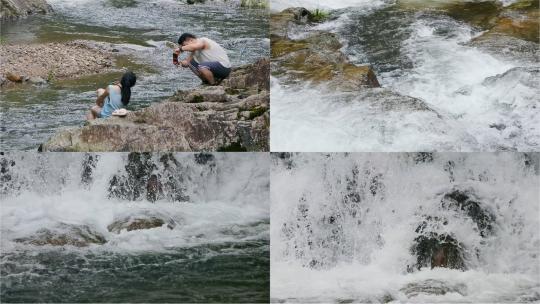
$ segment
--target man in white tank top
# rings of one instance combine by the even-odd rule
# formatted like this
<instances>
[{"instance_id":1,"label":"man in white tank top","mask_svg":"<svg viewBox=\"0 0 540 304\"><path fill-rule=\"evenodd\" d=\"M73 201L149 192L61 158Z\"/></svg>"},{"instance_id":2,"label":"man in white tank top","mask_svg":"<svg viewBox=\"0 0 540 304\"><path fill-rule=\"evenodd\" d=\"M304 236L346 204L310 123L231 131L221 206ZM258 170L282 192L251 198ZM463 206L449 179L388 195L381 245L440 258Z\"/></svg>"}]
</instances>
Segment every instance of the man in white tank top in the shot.
<instances>
[{"instance_id":1,"label":"man in white tank top","mask_svg":"<svg viewBox=\"0 0 540 304\"><path fill-rule=\"evenodd\" d=\"M198 38L194 35L189 33L183 33L178 40L179 48L174 51L176 56L172 59L174 64L189 68L206 84L214 85L218 84L230 74L231 70L231 65L226 50L213 40L205 37ZM182 52L188 52L190 53L186 59L179 61L175 58Z\"/></svg>"}]
</instances>

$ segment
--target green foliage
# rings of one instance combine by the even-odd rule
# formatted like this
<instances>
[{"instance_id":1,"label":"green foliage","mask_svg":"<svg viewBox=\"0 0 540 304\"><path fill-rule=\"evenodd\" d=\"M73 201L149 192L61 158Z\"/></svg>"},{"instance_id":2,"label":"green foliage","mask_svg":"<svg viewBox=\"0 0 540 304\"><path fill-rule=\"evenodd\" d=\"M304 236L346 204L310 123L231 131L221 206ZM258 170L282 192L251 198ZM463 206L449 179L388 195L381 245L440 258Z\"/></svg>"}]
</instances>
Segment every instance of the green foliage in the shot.
<instances>
[{"instance_id":1,"label":"green foliage","mask_svg":"<svg viewBox=\"0 0 540 304\"><path fill-rule=\"evenodd\" d=\"M310 17L310 21L315 22L322 22L328 19L329 17L329 13L320 9L315 9L312 13Z\"/></svg>"}]
</instances>

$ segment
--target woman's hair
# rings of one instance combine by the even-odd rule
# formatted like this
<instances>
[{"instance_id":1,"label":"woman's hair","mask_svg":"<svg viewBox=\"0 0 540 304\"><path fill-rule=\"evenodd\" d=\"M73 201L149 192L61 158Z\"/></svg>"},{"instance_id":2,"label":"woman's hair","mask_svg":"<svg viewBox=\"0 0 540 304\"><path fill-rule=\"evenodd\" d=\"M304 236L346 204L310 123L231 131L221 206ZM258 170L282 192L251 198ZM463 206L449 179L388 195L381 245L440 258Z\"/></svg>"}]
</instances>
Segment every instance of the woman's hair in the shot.
<instances>
[{"instance_id":1,"label":"woman's hair","mask_svg":"<svg viewBox=\"0 0 540 304\"><path fill-rule=\"evenodd\" d=\"M136 83L137 76L136 78L136 76L133 72L129 71L123 74L120 82L121 86L121 100L124 105L128 105L131 95L131 87L133 87Z\"/></svg>"},{"instance_id":2,"label":"woman's hair","mask_svg":"<svg viewBox=\"0 0 540 304\"><path fill-rule=\"evenodd\" d=\"M179 37L178 42L178 44L182 45L188 38L196 39L196 36L190 33L184 33Z\"/></svg>"}]
</instances>

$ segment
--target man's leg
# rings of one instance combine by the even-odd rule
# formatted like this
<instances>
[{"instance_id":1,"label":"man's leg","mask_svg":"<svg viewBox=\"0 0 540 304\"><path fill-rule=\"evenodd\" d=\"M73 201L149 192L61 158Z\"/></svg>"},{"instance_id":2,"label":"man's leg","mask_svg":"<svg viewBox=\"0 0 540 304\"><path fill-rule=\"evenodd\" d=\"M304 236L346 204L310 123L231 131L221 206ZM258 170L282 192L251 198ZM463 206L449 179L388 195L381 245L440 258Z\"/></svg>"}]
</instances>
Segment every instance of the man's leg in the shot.
<instances>
[{"instance_id":1,"label":"man's leg","mask_svg":"<svg viewBox=\"0 0 540 304\"><path fill-rule=\"evenodd\" d=\"M204 78L199 69L199 66L194 64L193 62L190 62L188 66L189 69L198 77L204 82L208 81Z\"/></svg>"},{"instance_id":2,"label":"man's leg","mask_svg":"<svg viewBox=\"0 0 540 304\"><path fill-rule=\"evenodd\" d=\"M215 85L215 80L214 76L212 72L209 68L202 66L200 68L199 66L200 75L201 73L203 79L207 81L210 85Z\"/></svg>"}]
</instances>

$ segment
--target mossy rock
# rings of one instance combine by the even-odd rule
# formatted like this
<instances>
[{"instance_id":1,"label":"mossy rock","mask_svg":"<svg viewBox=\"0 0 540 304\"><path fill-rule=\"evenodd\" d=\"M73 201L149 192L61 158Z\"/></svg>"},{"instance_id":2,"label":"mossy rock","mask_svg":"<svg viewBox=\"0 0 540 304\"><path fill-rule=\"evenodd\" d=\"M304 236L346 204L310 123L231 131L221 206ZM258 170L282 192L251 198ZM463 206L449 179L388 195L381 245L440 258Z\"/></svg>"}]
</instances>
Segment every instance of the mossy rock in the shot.
<instances>
[{"instance_id":1,"label":"mossy rock","mask_svg":"<svg viewBox=\"0 0 540 304\"><path fill-rule=\"evenodd\" d=\"M301 50L308 49L309 45L306 41L298 40L294 40L282 39L274 36L271 40L271 58L277 58L287 54Z\"/></svg>"},{"instance_id":2,"label":"mossy rock","mask_svg":"<svg viewBox=\"0 0 540 304\"><path fill-rule=\"evenodd\" d=\"M52 246L66 246L66 245L78 247L85 247L91 244L103 244L107 242L104 236L99 233L92 230L87 225L81 225L77 226L62 223L53 228L44 228L37 231L33 236L13 240L16 242L39 246L43 246L47 245Z\"/></svg>"},{"instance_id":3,"label":"mossy rock","mask_svg":"<svg viewBox=\"0 0 540 304\"><path fill-rule=\"evenodd\" d=\"M468 2L454 3L444 9L449 16L455 19L484 29L488 29L496 24L498 16L501 10L501 5L493 1L483 1L481 2Z\"/></svg>"},{"instance_id":4,"label":"mossy rock","mask_svg":"<svg viewBox=\"0 0 540 304\"><path fill-rule=\"evenodd\" d=\"M264 114L267 110L267 108L258 106L260 107L256 107L250 110L249 118L247 119L251 120Z\"/></svg>"},{"instance_id":5,"label":"mossy rock","mask_svg":"<svg viewBox=\"0 0 540 304\"><path fill-rule=\"evenodd\" d=\"M108 225L107 229L111 232L119 234L122 230L130 231L156 228L161 227L166 223L163 219L153 216L148 217L127 217L116 221Z\"/></svg>"}]
</instances>

